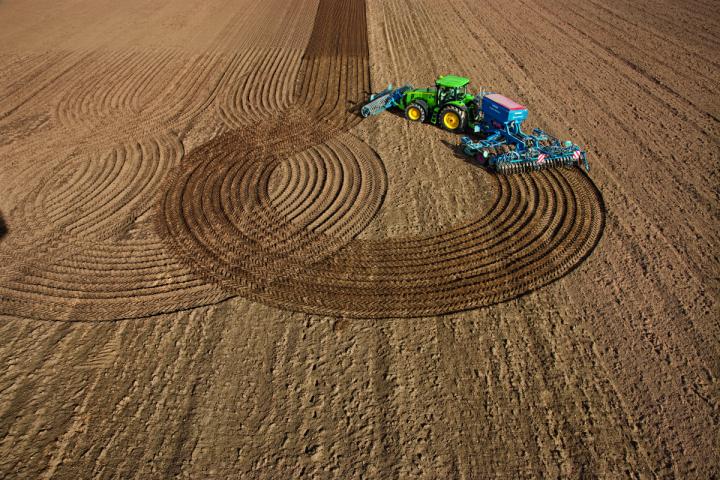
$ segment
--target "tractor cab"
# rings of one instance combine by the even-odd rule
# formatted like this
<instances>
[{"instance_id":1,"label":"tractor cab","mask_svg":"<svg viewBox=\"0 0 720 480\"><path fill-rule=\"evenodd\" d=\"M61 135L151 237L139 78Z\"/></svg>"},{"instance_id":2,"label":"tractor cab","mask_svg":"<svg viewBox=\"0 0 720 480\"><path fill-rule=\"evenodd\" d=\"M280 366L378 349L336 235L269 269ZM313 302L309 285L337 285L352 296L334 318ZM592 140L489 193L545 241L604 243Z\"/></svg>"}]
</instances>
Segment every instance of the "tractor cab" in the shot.
<instances>
[{"instance_id":1,"label":"tractor cab","mask_svg":"<svg viewBox=\"0 0 720 480\"><path fill-rule=\"evenodd\" d=\"M456 101L463 102L467 94L467 86L469 83L469 79L453 75L448 75L444 76L440 76L436 81L437 95L437 105L442 105L449 102Z\"/></svg>"}]
</instances>

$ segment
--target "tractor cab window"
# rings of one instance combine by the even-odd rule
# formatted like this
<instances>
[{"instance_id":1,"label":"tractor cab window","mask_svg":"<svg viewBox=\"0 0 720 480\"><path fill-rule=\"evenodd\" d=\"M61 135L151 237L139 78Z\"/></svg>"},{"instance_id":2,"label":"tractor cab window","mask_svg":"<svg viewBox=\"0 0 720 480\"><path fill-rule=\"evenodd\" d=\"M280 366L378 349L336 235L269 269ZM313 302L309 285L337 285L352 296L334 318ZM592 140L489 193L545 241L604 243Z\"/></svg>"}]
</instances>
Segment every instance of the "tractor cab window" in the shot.
<instances>
[{"instance_id":1,"label":"tractor cab window","mask_svg":"<svg viewBox=\"0 0 720 480\"><path fill-rule=\"evenodd\" d=\"M452 88L446 87L442 87L438 89L438 103L440 104L456 100L460 100L465 97L466 91L466 86L461 87Z\"/></svg>"},{"instance_id":2,"label":"tractor cab window","mask_svg":"<svg viewBox=\"0 0 720 480\"><path fill-rule=\"evenodd\" d=\"M441 87L437 89L438 104L441 104L445 102L447 97L448 91L446 88Z\"/></svg>"}]
</instances>

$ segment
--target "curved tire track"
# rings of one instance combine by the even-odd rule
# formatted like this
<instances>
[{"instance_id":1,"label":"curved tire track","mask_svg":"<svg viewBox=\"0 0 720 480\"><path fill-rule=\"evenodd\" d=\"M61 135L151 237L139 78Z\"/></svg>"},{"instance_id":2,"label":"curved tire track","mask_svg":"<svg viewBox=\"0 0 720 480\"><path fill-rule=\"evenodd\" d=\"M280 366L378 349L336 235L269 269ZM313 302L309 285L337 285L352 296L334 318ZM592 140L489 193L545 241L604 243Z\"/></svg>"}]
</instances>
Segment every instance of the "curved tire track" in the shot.
<instances>
[{"instance_id":1,"label":"curved tire track","mask_svg":"<svg viewBox=\"0 0 720 480\"><path fill-rule=\"evenodd\" d=\"M16 212L22 220L3 247L0 257L4 265L0 287L0 311L20 316L68 320L109 320L149 316L219 301L227 296L171 256L151 229L147 228L151 213L147 208L158 195L166 172L182 158L182 146L175 136L166 135L127 145L119 145L104 154L72 157L40 178Z\"/></svg>"},{"instance_id":2,"label":"curved tire track","mask_svg":"<svg viewBox=\"0 0 720 480\"><path fill-rule=\"evenodd\" d=\"M347 132L361 120L351 110L370 88L365 7L362 0L320 1L310 41L300 61L294 53L259 48L231 58L199 57L177 80L190 115L208 105L200 80L192 73L219 62L228 66L221 78L215 79L220 119L232 129L189 153L181 162L182 146L171 134L135 142L122 142L102 155L76 156L42 176L17 213L28 230L4 241L0 256L5 265L0 286L0 312L26 316L73 320L104 320L147 316L215 302L237 294L283 308L312 313L356 317L419 316L441 314L498 303L543 286L573 270L595 248L604 228L602 197L590 180L577 169L505 177L491 176L496 188L493 202L468 223L431 236L387 241L360 241L355 238L370 223L382 204L388 181L382 161L371 148ZM124 133L132 134L150 123L179 118L150 85L149 79L172 71L153 67L150 56L93 58L107 76L124 72L97 90L80 83L58 106L58 117L67 124L94 122L117 115L148 117ZM160 197L157 216L148 207ZM166 51L165 58L172 64L173 54Z\"/></svg>"},{"instance_id":3,"label":"curved tire track","mask_svg":"<svg viewBox=\"0 0 720 480\"><path fill-rule=\"evenodd\" d=\"M187 265L233 293L284 308L311 313L359 317L419 316L441 314L498 303L540 287L567 274L585 258L597 244L604 228L604 210L601 195L589 179L577 169L545 172L510 177L496 176L496 195L492 207L467 224L434 236L371 242L352 240L378 209L384 195L385 182L372 179L381 173L381 165L374 166L369 152L361 163L356 155L367 146L347 144L352 137L343 133L359 120L348 111L347 103L369 89L366 36L353 22L365 21L360 1L341 2L320 2L315 28L302 63L295 104L259 126L233 123L238 129L214 140L189 156L187 166L173 179L161 206L158 227L169 248L186 261ZM341 195L349 202L337 202Z\"/></svg>"}]
</instances>

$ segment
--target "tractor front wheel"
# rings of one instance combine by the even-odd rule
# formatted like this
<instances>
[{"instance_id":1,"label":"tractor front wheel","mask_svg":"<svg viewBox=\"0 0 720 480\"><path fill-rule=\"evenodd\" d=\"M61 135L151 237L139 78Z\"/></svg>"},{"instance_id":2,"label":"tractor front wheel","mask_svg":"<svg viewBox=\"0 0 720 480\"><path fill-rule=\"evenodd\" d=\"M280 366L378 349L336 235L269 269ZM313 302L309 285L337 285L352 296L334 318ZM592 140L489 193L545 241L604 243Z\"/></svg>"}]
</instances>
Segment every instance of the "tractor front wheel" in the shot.
<instances>
[{"instance_id":1,"label":"tractor front wheel","mask_svg":"<svg viewBox=\"0 0 720 480\"><path fill-rule=\"evenodd\" d=\"M466 119L466 112L459 108L453 105L451 105L442 109L440 113L440 118L442 126L445 130L453 132L464 130Z\"/></svg>"},{"instance_id":2,"label":"tractor front wheel","mask_svg":"<svg viewBox=\"0 0 720 480\"><path fill-rule=\"evenodd\" d=\"M418 100L413 102L406 108L405 112L405 116L409 121L423 123L426 117L428 108L426 102Z\"/></svg>"}]
</instances>

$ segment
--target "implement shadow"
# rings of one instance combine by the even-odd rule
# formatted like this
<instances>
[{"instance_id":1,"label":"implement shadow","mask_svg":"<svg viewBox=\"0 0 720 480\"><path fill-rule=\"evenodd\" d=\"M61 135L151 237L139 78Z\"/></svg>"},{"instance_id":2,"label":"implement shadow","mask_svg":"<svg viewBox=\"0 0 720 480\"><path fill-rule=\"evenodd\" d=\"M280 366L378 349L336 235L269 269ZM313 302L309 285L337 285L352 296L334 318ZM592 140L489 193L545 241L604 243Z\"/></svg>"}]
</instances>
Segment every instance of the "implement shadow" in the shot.
<instances>
[{"instance_id":1,"label":"implement shadow","mask_svg":"<svg viewBox=\"0 0 720 480\"><path fill-rule=\"evenodd\" d=\"M458 142L452 142L445 140L440 140L452 153L454 157L463 161L477 168L492 172L492 169L478 161L475 156L470 156L466 155L463 151L463 145Z\"/></svg>"}]
</instances>

